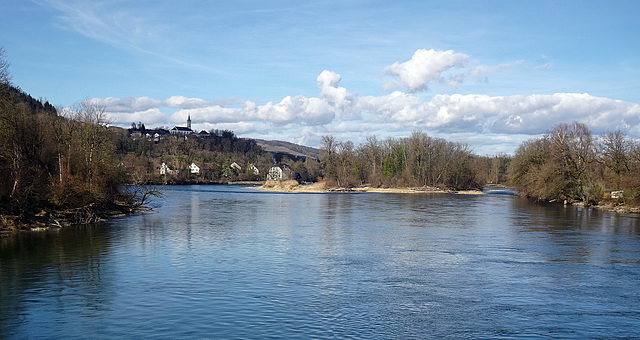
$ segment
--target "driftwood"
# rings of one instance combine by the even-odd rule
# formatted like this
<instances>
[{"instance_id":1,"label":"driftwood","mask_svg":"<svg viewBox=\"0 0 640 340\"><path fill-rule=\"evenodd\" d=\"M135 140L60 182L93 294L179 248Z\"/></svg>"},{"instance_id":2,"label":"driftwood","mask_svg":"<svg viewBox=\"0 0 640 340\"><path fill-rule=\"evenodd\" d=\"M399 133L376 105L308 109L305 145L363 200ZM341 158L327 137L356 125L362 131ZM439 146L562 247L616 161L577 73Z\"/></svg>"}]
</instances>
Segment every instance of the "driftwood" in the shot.
<instances>
[{"instance_id":1,"label":"driftwood","mask_svg":"<svg viewBox=\"0 0 640 340\"><path fill-rule=\"evenodd\" d=\"M68 223L73 224L83 224L99 222L103 219L95 208L95 204L91 202L91 204L77 208L69 209L58 211L53 214L53 220L55 225L63 226L59 221L62 220Z\"/></svg>"}]
</instances>

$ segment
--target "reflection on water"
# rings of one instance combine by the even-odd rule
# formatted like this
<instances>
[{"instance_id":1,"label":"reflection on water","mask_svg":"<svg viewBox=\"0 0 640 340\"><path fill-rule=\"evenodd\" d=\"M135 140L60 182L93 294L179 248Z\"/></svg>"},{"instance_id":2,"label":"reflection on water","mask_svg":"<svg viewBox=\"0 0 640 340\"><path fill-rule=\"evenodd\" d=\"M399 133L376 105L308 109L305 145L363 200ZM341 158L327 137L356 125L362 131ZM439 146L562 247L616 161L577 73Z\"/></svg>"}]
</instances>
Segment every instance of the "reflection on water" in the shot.
<instances>
[{"instance_id":1,"label":"reflection on water","mask_svg":"<svg viewBox=\"0 0 640 340\"><path fill-rule=\"evenodd\" d=\"M0 241L0 335L10 338L44 337L153 338L443 338L550 337L565 338L640 337L640 244L639 219L591 209L532 203L514 196L498 195L281 194L224 186L167 187L167 197L154 212L115 220L108 223L41 233L25 233Z\"/></svg>"}]
</instances>

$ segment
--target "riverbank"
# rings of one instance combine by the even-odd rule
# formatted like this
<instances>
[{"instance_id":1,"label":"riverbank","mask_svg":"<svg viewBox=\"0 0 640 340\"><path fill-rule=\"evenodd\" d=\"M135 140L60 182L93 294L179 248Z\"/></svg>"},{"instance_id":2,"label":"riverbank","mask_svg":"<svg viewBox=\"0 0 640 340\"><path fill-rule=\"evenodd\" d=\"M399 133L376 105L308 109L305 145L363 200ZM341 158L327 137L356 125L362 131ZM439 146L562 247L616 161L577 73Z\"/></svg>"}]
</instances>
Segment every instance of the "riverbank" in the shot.
<instances>
[{"instance_id":1,"label":"riverbank","mask_svg":"<svg viewBox=\"0 0 640 340\"><path fill-rule=\"evenodd\" d=\"M451 194L474 195L481 195L495 191L510 191L510 189L500 186L489 187L488 191L474 190L464 190L460 191L448 190L435 187L414 187L392 188L376 188L367 186L352 188L328 188L325 182L319 182L308 184L300 184L294 180L288 180L286 181L267 181L261 186L248 188L262 191L286 193L381 193L404 194ZM613 203L605 203L591 206L592 208L622 214L632 215L636 216L640 214L640 207L626 205ZM572 205L580 205L578 202ZM517 195L515 189L513 194Z\"/></svg>"},{"instance_id":2,"label":"riverbank","mask_svg":"<svg viewBox=\"0 0 640 340\"><path fill-rule=\"evenodd\" d=\"M537 200L526 195L520 192L518 195L529 200L543 202L551 204L562 204L565 206L575 206L583 208L590 208L621 214L636 216L640 215L640 206L634 205L629 205L616 201L602 201L596 204L588 205L581 201L575 202L570 203L566 201L562 202L555 200L548 201L546 200Z\"/></svg>"},{"instance_id":3,"label":"riverbank","mask_svg":"<svg viewBox=\"0 0 640 340\"><path fill-rule=\"evenodd\" d=\"M621 214L633 215L636 216L640 215L640 207L634 206L630 206L622 204L608 203L610 204L604 204L594 205L593 207L597 209L604 210Z\"/></svg>"},{"instance_id":4,"label":"riverbank","mask_svg":"<svg viewBox=\"0 0 640 340\"><path fill-rule=\"evenodd\" d=\"M460 194L484 194L479 190L472 190L456 191L443 189L436 187L412 187L390 188L378 188L365 186L361 187L347 188L331 188L326 186L326 182L319 182L308 184L300 184L294 180L288 180L284 181L266 181L261 187L250 187L253 189L264 191L290 193L334 193L338 192L351 193L384 193L407 194L443 194L447 193Z\"/></svg>"},{"instance_id":5,"label":"riverbank","mask_svg":"<svg viewBox=\"0 0 640 340\"><path fill-rule=\"evenodd\" d=\"M38 212L24 216L10 215L0 215L0 237L2 237L21 230L28 231L40 231L60 228L71 225L95 223L107 220L111 218L125 216L148 210L147 207L137 204L129 204L121 202L111 202L107 204L90 204L79 208L59 210L42 209Z\"/></svg>"}]
</instances>

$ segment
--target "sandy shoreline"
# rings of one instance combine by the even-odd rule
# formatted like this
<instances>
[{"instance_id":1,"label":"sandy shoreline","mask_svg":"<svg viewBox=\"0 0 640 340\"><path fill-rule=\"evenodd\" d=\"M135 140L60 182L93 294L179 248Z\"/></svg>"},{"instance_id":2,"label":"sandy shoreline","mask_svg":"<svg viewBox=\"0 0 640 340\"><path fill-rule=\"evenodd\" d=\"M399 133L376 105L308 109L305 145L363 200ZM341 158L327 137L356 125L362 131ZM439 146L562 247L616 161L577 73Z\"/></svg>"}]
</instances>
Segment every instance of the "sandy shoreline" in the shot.
<instances>
[{"instance_id":1,"label":"sandy shoreline","mask_svg":"<svg viewBox=\"0 0 640 340\"><path fill-rule=\"evenodd\" d=\"M408 187L402 188L375 188L369 187L347 188L326 188L325 183L321 182L304 185L300 185L295 181L292 180L288 181L267 181L263 186L257 187L251 187L251 189L273 192L292 193L384 193L407 194L442 194L446 193L461 194L475 194L473 195L484 194L479 190L451 191L428 187L412 188Z\"/></svg>"},{"instance_id":2,"label":"sandy shoreline","mask_svg":"<svg viewBox=\"0 0 640 340\"><path fill-rule=\"evenodd\" d=\"M283 193L379 193L402 194L449 194L472 195L482 195L487 193L479 190L467 190L459 191L443 190L439 188L425 187L413 188L409 187L397 188L376 188L370 187L348 188L326 188L325 183L315 183L303 185L298 184L297 181L292 180L288 181L281 181L277 182L271 181L267 181L263 186L247 187L251 189L263 191ZM591 206L591 208L622 214L637 216L640 212L640 208L621 205L616 206L606 205L601 205Z\"/></svg>"}]
</instances>

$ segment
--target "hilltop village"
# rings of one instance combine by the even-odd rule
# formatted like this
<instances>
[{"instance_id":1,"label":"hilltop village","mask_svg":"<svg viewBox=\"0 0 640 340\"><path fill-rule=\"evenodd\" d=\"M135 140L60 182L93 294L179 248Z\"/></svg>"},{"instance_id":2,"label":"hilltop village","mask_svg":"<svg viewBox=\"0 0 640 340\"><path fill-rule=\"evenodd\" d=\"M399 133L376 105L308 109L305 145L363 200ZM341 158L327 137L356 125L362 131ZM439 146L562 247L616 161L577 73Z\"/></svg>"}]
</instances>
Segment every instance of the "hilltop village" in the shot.
<instances>
[{"instance_id":1,"label":"hilltop village","mask_svg":"<svg viewBox=\"0 0 640 340\"><path fill-rule=\"evenodd\" d=\"M164 128L147 129L143 123L132 123L125 136L121 135L118 144L118 150L122 157L122 163L128 170L136 183L173 184L216 184L234 182L295 179L301 181L316 181L320 172L309 173L308 169L319 169L318 158L307 155L265 150L255 140L239 138L231 131L227 130L196 131L192 129L190 114L185 126L176 126L170 129Z\"/></svg>"}]
</instances>

